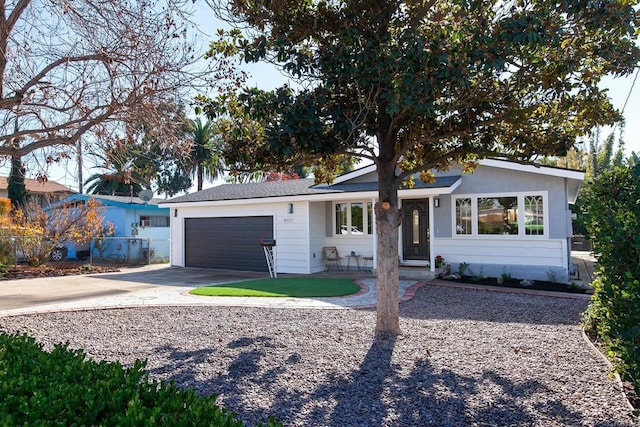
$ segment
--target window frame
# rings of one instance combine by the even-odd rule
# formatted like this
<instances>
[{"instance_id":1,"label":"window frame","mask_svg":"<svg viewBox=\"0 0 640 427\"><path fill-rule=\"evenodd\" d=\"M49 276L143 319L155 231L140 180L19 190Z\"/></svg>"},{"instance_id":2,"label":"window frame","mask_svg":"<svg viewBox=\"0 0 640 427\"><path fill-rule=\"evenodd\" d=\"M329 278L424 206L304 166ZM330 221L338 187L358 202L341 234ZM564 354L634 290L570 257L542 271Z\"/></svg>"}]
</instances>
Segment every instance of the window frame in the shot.
<instances>
[{"instance_id":1,"label":"window frame","mask_svg":"<svg viewBox=\"0 0 640 427\"><path fill-rule=\"evenodd\" d=\"M452 200L451 207L452 237L456 239L472 238L483 239L514 239L518 238L533 239L548 239L549 233L549 202L548 191L523 191L519 192L488 193L451 195ZM487 198L503 198L505 197L515 197L517 200L518 208L517 212L518 220L518 234L483 234L479 233L478 213L478 199ZM542 199L543 229L543 234L526 234L525 218L525 201L526 197L535 197L539 195ZM471 209L471 220L472 232L468 234L457 233L457 199L470 199Z\"/></svg>"},{"instance_id":2,"label":"window frame","mask_svg":"<svg viewBox=\"0 0 640 427\"><path fill-rule=\"evenodd\" d=\"M332 202L332 231L334 237L343 238L370 238L375 233L375 229L373 225L375 221L375 215L373 212L373 204L372 200L360 199L354 200L344 200ZM362 204L362 233L352 233L352 204ZM337 233L336 205L346 204L347 233ZM371 226L369 223L369 213L368 211L369 203L371 203ZM371 235L369 232L371 230Z\"/></svg>"},{"instance_id":3,"label":"window frame","mask_svg":"<svg viewBox=\"0 0 640 427\"><path fill-rule=\"evenodd\" d=\"M165 228L170 227L170 217L167 215L150 215L144 214L146 215L139 215L138 225L143 228ZM158 223L164 221L160 221L159 218L167 218L167 225L155 225ZM143 221L149 221L149 226L143 226Z\"/></svg>"}]
</instances>

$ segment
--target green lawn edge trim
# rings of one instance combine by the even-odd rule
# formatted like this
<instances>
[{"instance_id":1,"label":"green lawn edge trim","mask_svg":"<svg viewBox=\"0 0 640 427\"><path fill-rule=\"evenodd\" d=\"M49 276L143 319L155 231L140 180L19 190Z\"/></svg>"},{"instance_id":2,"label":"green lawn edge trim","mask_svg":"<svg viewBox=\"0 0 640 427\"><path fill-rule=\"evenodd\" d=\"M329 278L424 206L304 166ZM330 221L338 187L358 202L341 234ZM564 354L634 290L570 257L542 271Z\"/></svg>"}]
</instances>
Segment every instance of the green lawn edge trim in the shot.
<instances>
[{"instance_id":1,"label":"green lawn edge trim","mask_svg":"<svg viewBox=\"0 0 640 427\"><path fill-rule=\"evenodd\" d=\"M290 278L259 279L221 285L199 287L190 291L191 295L207 296L265 297L298 297L302 298L323 297L332 297L352 295L360 291L360 286L349 278L319 278L293 277Z\"/></svg>"}]
</instances>

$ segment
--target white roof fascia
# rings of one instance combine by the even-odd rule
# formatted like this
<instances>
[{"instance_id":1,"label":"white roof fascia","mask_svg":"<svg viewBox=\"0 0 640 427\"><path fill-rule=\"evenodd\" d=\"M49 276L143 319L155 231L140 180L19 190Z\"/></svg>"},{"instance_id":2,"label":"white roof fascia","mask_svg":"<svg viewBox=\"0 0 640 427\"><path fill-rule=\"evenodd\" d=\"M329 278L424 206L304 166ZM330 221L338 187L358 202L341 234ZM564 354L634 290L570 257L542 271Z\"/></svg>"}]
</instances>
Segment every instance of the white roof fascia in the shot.
<instances>
[{"instance_id":1,"label":"white roof fascia","mask_svg":"<svg viewBox=\"0 0 640 427\"><path fill-rule=\"evenodd\" d=\"M372 164L361 168L347 173L338 177L334 180L333 184L338 184L354 179L372 172L376 171L376 164Z\"/></svg>"},{"instance_id":2,"label":"white roof fascia","mask_svg":"<svg viewBox=\"0 0 640 427\"><path fill-rule=\"evenodd\" d=\"M528 165L502 160L490 159L482 159L478 163L483 166L493 167L524 172L553 176L571 179L580 180L580 181L584 180L585 173L581 171L540 166Z\"/></svg>"}]
</instances>

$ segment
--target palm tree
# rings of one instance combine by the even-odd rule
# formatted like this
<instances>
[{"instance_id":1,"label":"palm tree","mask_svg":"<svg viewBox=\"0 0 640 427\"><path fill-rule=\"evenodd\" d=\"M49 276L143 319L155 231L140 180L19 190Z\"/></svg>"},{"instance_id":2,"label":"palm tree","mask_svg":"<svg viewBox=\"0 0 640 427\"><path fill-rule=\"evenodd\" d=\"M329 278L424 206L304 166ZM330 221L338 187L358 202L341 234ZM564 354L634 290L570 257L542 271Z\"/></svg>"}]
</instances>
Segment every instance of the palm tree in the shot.
<instances>
[{"instance_id":1,"label":"palm tree","mask_svg":"<svg viewBox=\"0 0 640 427\"><path fill-rule=\"evenodd\" d=\"M221 176L224 170L224 164L215 144L215 126L213 122L208 120L204 123L199 119L189 121L190 125L189 133L191 141L190 160L190 164L187 173L191 176L196 178L197 186L198 191L202 190L204 179L210 180L214 180Z\"/></svg>"},{"instance_id":2,"label":"palm tree","mask_svg":"<svg viewBox=\"0 0 640 427\"><path fill-rule=\"evenodd\" d=\"M139 154L123 141L117 140L113 147L106 150L104 154L95 153L95 155L103 161L103 164L95 167L103 169L103 171L92 175L85 182L87 194L132 196L136 196L143 188L144 179L137 170L135 162Z\"/></svg>"}]
</instances>

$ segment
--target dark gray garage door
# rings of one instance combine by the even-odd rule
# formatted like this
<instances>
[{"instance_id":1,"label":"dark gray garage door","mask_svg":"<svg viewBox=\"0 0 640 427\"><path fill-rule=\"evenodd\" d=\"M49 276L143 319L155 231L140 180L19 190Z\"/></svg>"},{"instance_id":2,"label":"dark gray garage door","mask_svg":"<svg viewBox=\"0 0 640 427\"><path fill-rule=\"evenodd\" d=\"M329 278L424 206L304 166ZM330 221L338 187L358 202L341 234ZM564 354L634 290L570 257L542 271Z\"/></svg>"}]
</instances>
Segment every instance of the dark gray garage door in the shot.
<instances>
[{"instance_id":1,"label":"dark gray garage door","mask_svg":"<svg viewBox=\"0 0 640 427\"><path fill-rule=\"evenodd\" d=\"M185 266L194 267L248 271L268 271L263 250L259 243L261 239L273 239L273 216L257 216L253 217L190 218L185 218Z\"/></svg>"}]
</instances>

